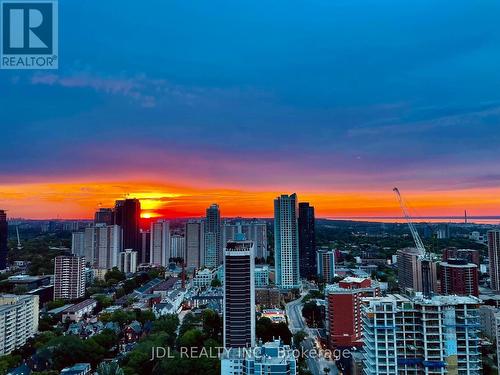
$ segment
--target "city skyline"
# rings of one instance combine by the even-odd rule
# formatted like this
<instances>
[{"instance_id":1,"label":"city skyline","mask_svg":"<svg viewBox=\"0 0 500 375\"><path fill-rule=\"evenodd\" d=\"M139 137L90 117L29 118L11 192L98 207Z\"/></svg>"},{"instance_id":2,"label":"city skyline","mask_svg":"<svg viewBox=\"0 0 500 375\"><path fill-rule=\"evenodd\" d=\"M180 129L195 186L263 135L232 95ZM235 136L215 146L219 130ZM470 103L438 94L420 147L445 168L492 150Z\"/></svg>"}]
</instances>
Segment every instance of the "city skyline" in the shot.
<instances>
[{"instance_id":1,"label":"city skyline","mask_svg":"<svg viewBox=\"0 0 500 375\"><path fill-rule=\"evenodd\" d=\"M60 20L65 26L58 42L62 53L58 72L0 71L0 87L9 94L0 98L2 145L0 152L0 207L9 210L9 217L44 218L88 218L102 202L105 207L126 195L141 198L151 216L174 217L198 216L211 202L218 202L225 216L272 217L271 199L284 191L293 191L316 207L317 217L372 216L393 216L400 213L391 191L394 185L405 191L420 215L461 215L466 208L473 215L499 215L500 196L498 162L500 96L496 87L500 81L498 44L500 35L495 16L500 9L495 2L476 4L461 0L446 4L427 1L409 4L388 0L372 3L368 13L364 1L304 4L287 2L227 4L216 11L210 4L152 2L150 7L142 8L133 3L120 4L120 14L108 25L116 3L92 1L60 3ZM130 24L136 25L133 35L129 31ZM446 9L446 21L439 16ZM88 28L89 17L95 27Z\"/></svg>"}]
</instances>

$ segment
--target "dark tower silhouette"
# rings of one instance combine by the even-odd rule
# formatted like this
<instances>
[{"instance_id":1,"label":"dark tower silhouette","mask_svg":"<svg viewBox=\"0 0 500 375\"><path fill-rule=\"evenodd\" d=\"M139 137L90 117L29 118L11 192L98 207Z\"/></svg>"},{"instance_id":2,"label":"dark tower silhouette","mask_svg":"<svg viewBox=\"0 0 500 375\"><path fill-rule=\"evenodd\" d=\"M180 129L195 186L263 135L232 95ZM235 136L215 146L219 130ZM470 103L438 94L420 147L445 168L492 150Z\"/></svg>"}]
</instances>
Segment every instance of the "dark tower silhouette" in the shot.
<instances>
[{"instance_id":1,"label":"dark tower silhouette","mask_svg":"<svg viewBox=\"0 0 500 375\"><path fill-rule=\"evenodd\" d=\"M110 208L100 208L99 210L95 212L94 221L95 224L101 224L112 225L113 223L113 210Z\"/></svg>"},{"instance_id":2,"label":"dark tower silhouette","mask_svg":"<svg viewBox=\"0 0 500 375\"><path fill-rule=\"evenodd\" d=\"M307 202L299 203L298 231L299 233L299 268L300 276L304 278L312 278L316 273L316 253L315 230L315 222L314 207L310 206Z\"/></svg>"},{"instance_id":3,"label":"dark tower silhouette","mask_svg":"<svg viewBox=\"0 0 500 375\"><path fill-rule=\"evenodd\" d=\"M8 231L7 216L5 211L0 210L0 270L6 270L8 249L7 245Z\"/></svg>"},{"instance_id":4,"label":"dark tower silhouette","mask_svg":"<svg viewBox=\"0 0 500 375\"><path fill-rule=\"evenodd\" d=\"M114 213L114 224L119 225L123 231L123 249L132 249L139 252L138 260L143 258L141 253L142 243L140 231L140 216L141 210L140 201L137 199L126 199L116 201Z\"/></svg>"},{"instance_id":5,"label":"dark tower silhouette","mask_svg":"<svg viewBox=\"0 0 500 375\"><path fill-rule=\"evenodd\" d=\"M211 267L215 267L222 263L222 249L223 247L221 243L221 223L220 210L218 204L213 204L208 208L206 210L205 237L206 242L205 247L206 256L205 260L206 266Z\"/></svg>"}]
</instances>

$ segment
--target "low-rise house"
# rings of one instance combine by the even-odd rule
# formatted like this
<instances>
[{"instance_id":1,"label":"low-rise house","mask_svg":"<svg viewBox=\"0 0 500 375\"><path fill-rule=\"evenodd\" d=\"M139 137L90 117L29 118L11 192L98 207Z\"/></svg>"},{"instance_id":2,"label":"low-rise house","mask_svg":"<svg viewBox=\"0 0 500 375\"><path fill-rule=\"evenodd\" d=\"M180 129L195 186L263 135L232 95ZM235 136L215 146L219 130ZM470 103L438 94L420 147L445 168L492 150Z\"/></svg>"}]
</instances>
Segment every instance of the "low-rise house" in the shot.
<instances>
[{"instance_id":1,"label":"low-rise house","mask_svg":"<svg viewBox=\"0 0 500 375\"><path fill-rule=\"evenodd\" d=\"M81 302L70 307L62 312L62 320L63 322L68 320L73 321L79 321L86 315L91 314L97 305L97 301L93 299L88 299Z\"/></svg>"},{"instance_id":2,"label":"low-rise house","mask_svg":"<svg viewBox=\"0 0 500 375\"><path fill-rule=\"evenodd\" d=\"M164 316L170 314L175 314L177 313L172 304L168 302L162 302L154 305L152 310L154 314L157 319L162 316Z\"/></svg>"},{"instance_id":3,"label":"low-rise house","mask_svg":"<svg viewBox=\"0 0 500 375\"><path fill-rule=\"evenodd\" d=\"M182 303L184 299L186 293L185 289L175 289L170 292L165 299L162 300L162 302L167 302L171 304L172 304L173 308L175 311L175 313L179 313L181 311L182 307Z\"/></svg>"},{"instance_id":4,"label":"low-rise house","mask_svg":"<svg viewBox=\"0 0 500 375\"><path fill-rule=\"evenodd\" d=\"M156 278L155 278L144 285L134 290L133 294L136 296L144 295L145 294L149 294L153 293L154 288L165 281L164 279Z\"/></svg>"},{"instance_id":5,"label":"low-rise house","mask_svg":"<svg viewBox=\"0 0 500 375\"><path fill-rule=\"evenodd\" d=\"M211 285L212 281L216 276L217 270L213 269L206 268L201 270L197 271L192 281L193 285L193 287L200 288L205 288Z\"/></svg>"},{"instance_id":6,"label":"low-rise house","mask_svg":"<svg viewBox=\"0 0 500 375\"><path fill-rule=\"evenodd\" d=\"M223 288L218 288L210 287L200 292L196 295L192 296L189 301L191 306L195 308L206 305L211 304L214 306L216 311L222 312L223 296Z\"/></svg>"},{"instance_id":7,"label":"low-rise house","mask_svg":"<svg viewBox=\"0 0 500 375\"><path fill-rule=\"evenodd\" d=\"M81 322L75 322L70 324L66 332L67 335L73 335L77 336L81 335L81 334L83 330L83 323Z\"/></svg>"},{"instance_id":8,"label":"low-rise house","mask_svg":"<svg viewBox=\"0 0 500 375\"><path fill-rule=\"evenodd\" d=\"M154 305L160 302L161 302L162 298L161 294L157 293L153 293L155 294L149 294L140 296L134 304L133 302L133 306L137 304L138 303L144 304L145 308L150 308Z\"/></svg>"},{"instance_id":9,"label":"low-rise house","mask_svg":"<svg viewBox=\"0 0 500 375\"><path fill-rule=\"evenodd\" d=\"M158 294L160 294L162 299L166 297L166 296L170 291L176 287L176 283L180 285L180 280L176 277L171 277L168 279L163 281L152 288L151 293Z\"/></svg>"},{"instance_id":10,"label":"low-rise house","mask_svg":"<svg viewBox=\"0 0 500 375\"><path fill-rule=\"evenodd\" d=\"M135 342L139 340L141 338L142 334L142 327L141 323L137 321L133 321L128 325L124 328L123 332L124 336L123 339L126 343Z\"/></svg>"}]
</instances>

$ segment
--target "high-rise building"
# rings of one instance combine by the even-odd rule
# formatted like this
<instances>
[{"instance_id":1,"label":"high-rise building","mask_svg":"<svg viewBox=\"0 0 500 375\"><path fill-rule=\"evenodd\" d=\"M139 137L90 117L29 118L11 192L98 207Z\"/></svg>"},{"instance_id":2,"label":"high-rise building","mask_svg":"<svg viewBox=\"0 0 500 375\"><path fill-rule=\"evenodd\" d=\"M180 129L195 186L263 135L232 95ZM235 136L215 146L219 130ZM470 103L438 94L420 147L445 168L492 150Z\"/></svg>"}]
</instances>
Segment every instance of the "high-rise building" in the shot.
<instances>
[{"instance_id":1,"label":"high-rise building","mask_svg":"<svg viewBox=\"0 0 500 375\"><path fill-rule=\"evenodd\" d=\"M493 343L496 339L497 333L497 324L496 317L500 314L500 310L495 306L485 304L479 307L480 326L481 334Z\"/></svg>"},{"instance_id":2,"label":"high-rise building","mask_svg":"<svg viewBox=\"0 0 500 375\"><path fill-rule=\"evenodd\" d=\"M221 262L222 258L221 225L220 210L218 204L212 204L206 211L205 234L204 238L205 240L205 247L204 266L209 267L217 267Z\"/></svg>"},{"instance_id":3,"label":"high-rise building","mask_svg":"<svg viewBox=\"0 0 500 375\"><path fill-rule=\"evenodd\" d=\"M460 295L469 296L467 295L479 296L478 266L473 263L469 263L467 259L448 258L447 262L441 262L439 267L441 286L441 293L445 295Z\"/></svg>"},{"instance_id":4,"label":"high-rise building","mask_svg":"<svg viewBox=\"0 0 500 375\"><path fill-rule=\"evenodd\" d=\"M85 228L84 249L85 258L94 268L109 269L118 266L118 257L123 248L122 243L122 229L117 225L96 224L95 226Z\"/></svg>"},{"instance_id":5,"label":"high-rise building","mask_svg":"<svg viewBox=\"0 0 500 375\"><path fill-rule=\"evenodd\" d=\"M28 339L34 337L38 330L39 316L39 295L17 295L5 294L0 296L0 355L6 355L26 344Z\"/></svg>"},{"instance_id":6,"label":"high-rise building","mask_svg":"<svg viewBox=\"0 0 500 375\"><path fill-rule=\"evenodd\" d=\"M224 244L231 240L235 240L239 234L243 234L246 239L254 242L255 254L256 258L261 258L267 260L268 254L267 225L265 221L251 220L239 220L226 220L223 225L222 232L222 244Z\"/></svg>"},{"instance_id":7,"label":"high-rise building","mask_svg":"<svg viewBox=\"0 0 500 375\"><path fill-rule=\"evenodd\" d=\"M224 270L223 325L223 340L225 348L242 348L255 346L255 337L256 333L255 318L255 307L254 254L253 241L229 241L224 250L224 259L223 266Z\"/></svg>"},{"instance_id":8,"label":"high-rise building","mask_svg":"<svg viewBox=\"0 0 500 375\"><path fill-rule=\"evenodd\" d=\"M171 257L174 258L181 258L185 260L185 237L181 235L175 234L171 236Z\"/></svg>"},{"instance_id":9,"label":"high-rise building","mask_svg":"<svg viewBox=\"0 0 500 375\"><path fill-rule=\"evenodd\" d=\"M291 195L282 195L274 200L274 231L275 251L276 285L282 289L300 288L299 267L299 253L298 234L297 211L297 197L295 193Z\"/></svg>"},{"instance_id":10,"label":"high-rise building","mask_svg":"<svg viewBox=\"0 0 500 375\"><path fill-rule=\"evenodd\" d=\"M498 314L495 314L496 332L496 340L497 346L496 344L497 363L497 368L500 369L500 344L499 346L500 340L500 313L496 313Z\"/></svg>"},{"instance_id":11,"label":"high-rise building","mask_svg":"<svg viewBox=\"0 0 500 375\"><path fill-rule=\"evenodd\" d=\"M8 227L6 211L0 209L0 270L3 270L7 268L7 263L8 247L7 243L8 237Z\"/></svg>"},{"instance_id":12,"label":"high-rise building","mask_svg":"<svg viewBox=\"0 0 500 375\"><path fill-rule=\"evenodd\" d=\"M379 283L368 278L362 278L348 277L336 284L328 285L325 290L327 305L327 332L329 345L331 349L342 348L362 347L362 322L361 315L362 299L368 297L376 297L380 295L380 288Z\"/></svg>"},{"instance_id":13,"label":"high-rise building","mask_svg":"<svg viewBox=\"0 0 500 375\"><path fill-rule=\"evenodd\" d=\"M150 261L151 238L151 232L148 230L141 230L140 234L141 236L141 250L138 254L138 261L141 263L149 263Z\"/></svg>"},{"instance_id":14,"label":"high-rise building","mask_svg":"<svg viewBox=\"0 0 500 375\"><path fill-rule=\"evenodd\" d=\"M481 302L476 297L454 296L434 296L430 299L419 296L409 298L399 295L389 295L385 297L368 298L364 300L363 314L364 370L365 375L392 374L408 375L443 374L478 375L482 373L479 337L479 318L478 309Z\"/></svg>"},{"instance_id":15,"label":"high-rise building","mask_svg":"<svg viewBox=\"0 0 500 375\"><path fill-rule=\"evenodd\" d=\"M447 248L443 250L443 256L441 260L446 261L451 258L456 259L464 259L468 261L468 263L475 263L479 268L480 264L480 255L478 250L470 249Z\"/></svg>"},{"instance_id":16,"label":"high-rise building","mask_svg":"<svg viewBox=\"0 0 500 375\"><path fill-rule=\"evenodd\" d=\"M315 276L317 268L316 265L316 252L315 229L315 222L314 207L310 206L308 202L301 202L299 205L298 230L299 236L299 251L300 261L299 268L301 277L310 279Z\"/></svg>"},{"instance_id":17,"label":"high-rise building","mask_svg":"<svg viewBox=\"0 0 500 375\"><path fill-rule=\"evenodd\" d=\"M269 284L269 266L265 265L261 265L259 266L255 266L255 287L258 288L267 287Z\"/></svg>"},{"instance_id":18,"label":"high-rise building","mask_svg":"<svg viewBox=\"0 0 500 375\"><path fill-rule=\"evenodd\" d=\"M488 238L488 250L489 262L490 284L491 288L495 291L500 291L500 230L493 230L488 232L487 236Z\"/></svg>"},{"instance_id":19,"label":"high-rise building","mask_svg":"<svg viewBox=\"0 0 500 375\"><path fill-rule=\"evenodd\" d=\"M399 288L404 291L410 289L416 292L423 292L427 289L426 282L430 283L428 289L432 292L439 293L439 290L437 280L437 263L426 259L424 259L424 255L418 248L405 248L397 251L398 277Z\"/></svg>"},{"instance_id":20,"label":"high-rise building","mask_svg":"<svg viewBox=\"0 0 500 375\"><path fill-rule=\"evenodd\" d=\"M54 275L54 299L64 299L69 300L81 298L85 295L85 257L69 256L59 256L55 258Z\"/></svg>"},{"instance_id":21,"label":"high-rise building","mask_svg":"<svg viewBox=\"0 0 500 375\"><path fill-rule=\"evenodd\" d=\"M198 269L203 266L204 260L203 258L204 254L204 246L205 242L204 237L204 223L201 221L188 221L185 226L186 255L185 262L187 269Z\"/></svg>"},{"instance_id":22,"label":"high-rise building","mask_svg":"<svg viewBox=\"0 0 500 375\"><path fill-rule=\"evenodd\" d=\"M124 251L120 253L119 262L119 269L126 274L131 273L135 273L137 270L137 260L138 252L134 251L131 249L125 249Z\"/></svg>"},{"instance_id":23,"label":"high-rise building","mask_svg":"<svg viewBox=\"0 0 500 375\"><path fill-rule=\"evenodd\" d=\"M150 262L151 264L155 264L160 266L167 267L169 263L169 259L171 258L170 238L170 226L168 221L164 220L159 220L151 223L151 239Z\"/></svg>"},{"instance_id":24,"label":"high-rise building","mask_svg":"<svg viewBox=\"0 0 500 375\"><path fill-rule=\"evenodd\" d=\"M335 250L322 249L318 249L316 253L317 261L316 259L317 268L316 272L318 279L324 282L328 283L332 283L334 279L335 275Z\"/></svg>"},{"instance_id":25,"label":"high-rise building","mask_svg":"<svg viewBox=\"0 0 500 375\"><path fill-rule=\"evenodd\" d=\"M113 225L113 212L112 208L99 208L99 210L95 212L94 220L94 224L100 224Z\"/></svg>"},{"instance_id":26,"label":"high-rise building","mask_svg":"<svg viewBox=\"0 0 500 375\"><path fill-rule=\"evenodd\" d=\"M141 207L139 199L126 199L116 201L114 213L114 224L119 225L123 231L123 248L139 251L141 250L140 221Z\"/></svg>"},{"instance_id":27,"label":"high-rise building","mask_svg":"<svg viewBox=\"0 0 500 375\"><path fill-rule=\"evenodd\" d=\"M80 256L85 256L85 232L73 232L72 235L72 243L71 252L73 255Z\"/></svg>"}]
</instances>

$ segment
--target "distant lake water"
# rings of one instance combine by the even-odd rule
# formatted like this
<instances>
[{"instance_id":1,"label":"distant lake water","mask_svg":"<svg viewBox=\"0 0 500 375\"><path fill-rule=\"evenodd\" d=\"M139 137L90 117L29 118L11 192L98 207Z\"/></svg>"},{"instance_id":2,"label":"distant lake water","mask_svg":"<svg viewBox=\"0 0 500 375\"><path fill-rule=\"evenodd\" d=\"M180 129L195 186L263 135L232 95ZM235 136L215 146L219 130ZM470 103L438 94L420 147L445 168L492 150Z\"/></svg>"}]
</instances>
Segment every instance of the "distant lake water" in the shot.
<instances>
[{"instance_id":1,"label":"distant lake water","mask_svg":"<svg viewBox=\"0 0 500 375\"><path fill-rule=\"evenodd\" d=\"M360 221L369 222L392 223L406 223L406 219L401 217L329 217L325 219L332 220L345 220ZM464 224L464 217L414 217L412 222L419 223L451 223ZM500 225L500 216L478 217L471 216L467 220L469 224L498 225Z\"/></svg>"}]
</instances>

